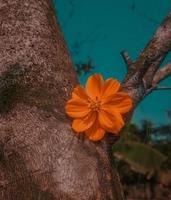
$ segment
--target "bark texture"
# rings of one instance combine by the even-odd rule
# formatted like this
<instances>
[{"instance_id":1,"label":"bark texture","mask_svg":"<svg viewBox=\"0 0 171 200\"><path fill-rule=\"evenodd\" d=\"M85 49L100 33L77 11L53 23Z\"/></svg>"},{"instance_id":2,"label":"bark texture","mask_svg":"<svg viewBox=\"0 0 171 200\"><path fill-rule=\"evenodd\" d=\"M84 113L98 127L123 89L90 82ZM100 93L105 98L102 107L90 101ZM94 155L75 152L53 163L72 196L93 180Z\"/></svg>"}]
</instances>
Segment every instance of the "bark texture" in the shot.
<instances>
[{"instance_id":1,"label":"bark texture","mask_svg":"<svg viewBox=\"0 0 171 200\"><path fill-rule=\"evenodd\" d=\"M0 0L0 199L5 200L123 200L123 196L118 176L112 165L110 158L109 146L114 137L106 137L103 141L94 143L72 132L70 122L64 111L64 103L70 97L72 89L78 82L76 75L61 32L54 15L50 0ZM128 91L133 98L136 105L145 95L145 91L142 78L153 63L160 62L170 49L170 38L167 34L170 34L171 28L167 23L171 16L170 14L161 27L166 27L167 31L166 38L162 31L156 34L156 38L147 47L133 65L129 67L128 74L122 89ZM154 44L161 44L158 47ZM158 53L155 54L156 49Z\"/></svg>"},{"instance_id":2,"label":"bark texture","mask_svg":"<svg viewBox=\"0 0 171 200\"><path fill-rule=\"evenodd\" d=\"M0 0L0 200L7 200L80 200L107 199L122 200L122 194L120 190L118 177L114 170L111 169L110 161L103 142L93 143L78 137L72 132L69 120L64 111L64 103L69 97L73 88L77 83L77 78L70 59L64 40L57 23L49 0Z\"/></svg>"}]
</instances>

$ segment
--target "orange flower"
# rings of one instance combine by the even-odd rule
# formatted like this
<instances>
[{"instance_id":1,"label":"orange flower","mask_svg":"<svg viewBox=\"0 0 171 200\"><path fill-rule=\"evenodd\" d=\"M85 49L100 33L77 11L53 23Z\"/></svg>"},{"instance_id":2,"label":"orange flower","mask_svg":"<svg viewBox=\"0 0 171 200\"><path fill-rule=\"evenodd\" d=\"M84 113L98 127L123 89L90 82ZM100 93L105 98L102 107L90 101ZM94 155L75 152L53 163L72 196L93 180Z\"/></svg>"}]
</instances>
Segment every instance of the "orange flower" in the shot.
<instances>
[{"instance_id":1,"label":"orange flower","mask_svg":"<svg viewBox=\"0 0 171 200\"><path fill-rule=\"evenodd\" d=\"M106 131L116 134L118 134L124 125L122 114L127 113L132 107L132 101L130 97L127 93L122 92L118 92L120 87L120 83L116 80L109 78L105 82L100 74L96 74L89 77L86 84L85 88L79 85L75 87L72 93L72 99L67 102L65 108L68 115L74 119L72 124L72 128L78 133L85 132L86 136L91 140L96 141L102 139Z\"/></svg>"}]
</instances>

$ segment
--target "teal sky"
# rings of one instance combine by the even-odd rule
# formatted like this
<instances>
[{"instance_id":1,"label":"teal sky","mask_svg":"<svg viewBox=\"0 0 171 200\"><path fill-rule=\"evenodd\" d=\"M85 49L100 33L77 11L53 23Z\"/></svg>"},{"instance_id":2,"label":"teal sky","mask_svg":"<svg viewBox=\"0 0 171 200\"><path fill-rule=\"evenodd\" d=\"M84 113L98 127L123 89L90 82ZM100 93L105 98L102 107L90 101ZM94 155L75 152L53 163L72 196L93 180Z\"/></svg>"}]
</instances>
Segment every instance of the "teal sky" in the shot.
<instances>
[{"instance_id":1,"label":"teal sky","mask_svg":"<svg viewBox=\"0 0 171 200\"><path fill-rule=\"evenodd\" d=\"M119 53L123 50L128 51L132 59L135 59L150 39L163 18L171 11L171 0L85 0L54 0L55 10L63 32L74 63L85 62L90 58L91 58L95 67L92 73L100 73L102 74L104 78L112 77L122 81L126 72L126 69L122 58ZM155 91L144 99L140 104L136 110L132 121L139 123L143 119L148 119L159 125L167 123L170 121L167 117L166 110L171 109L171 90ZM171 77L163 81L160 85L171 86ZM80 77L80 81L83 85L87 78L91 73ZM171 54L166 57L165 63L171 61Z\"/></svg>"}]
</instances>

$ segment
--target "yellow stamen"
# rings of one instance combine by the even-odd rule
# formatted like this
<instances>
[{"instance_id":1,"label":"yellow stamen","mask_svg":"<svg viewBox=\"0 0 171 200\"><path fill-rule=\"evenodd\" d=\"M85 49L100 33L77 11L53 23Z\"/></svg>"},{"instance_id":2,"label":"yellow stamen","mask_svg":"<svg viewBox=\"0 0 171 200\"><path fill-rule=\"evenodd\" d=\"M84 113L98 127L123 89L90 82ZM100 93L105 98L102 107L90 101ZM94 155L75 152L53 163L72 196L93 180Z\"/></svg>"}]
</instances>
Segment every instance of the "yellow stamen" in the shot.
<instances>
[{"instance_id":1,"label":"yellow stamen","mask_svg":"<svg viewBox=\"0 0 171 200\"><path fill-rule=\"evenodd\" d=\"M99 111L101 106L101 102L100 99L99 101L97 97L95 100L89 99L89 108L93 111Z\"/></svg>"}]
</instances>

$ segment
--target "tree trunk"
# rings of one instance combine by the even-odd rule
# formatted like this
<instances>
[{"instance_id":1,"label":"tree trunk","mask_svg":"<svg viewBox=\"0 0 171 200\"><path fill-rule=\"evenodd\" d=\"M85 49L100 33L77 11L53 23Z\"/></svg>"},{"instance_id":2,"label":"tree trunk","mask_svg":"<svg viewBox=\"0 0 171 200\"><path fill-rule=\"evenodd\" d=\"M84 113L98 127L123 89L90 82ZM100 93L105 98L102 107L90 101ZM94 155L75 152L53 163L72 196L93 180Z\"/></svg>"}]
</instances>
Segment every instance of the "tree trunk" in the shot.
<instances>
[{"instance_id":1,"label":"tree trunk","mask_svg":"<svg viewBox=\"0 0 171 200\"><path fill-rule=\"evenodd\" d=\"M73 88L78 82L75 72L62 35L59 26L56 22L50 0L0 0L0 108L0 200L7 200L94 200L122 200L123 196L119 181L117 174L111 164L108 152L108 147L106 140L94 143L76 135L71 129L70 121L65 114L64 108L64 104L69 97Z\"/></svg>"}]
</instances>

